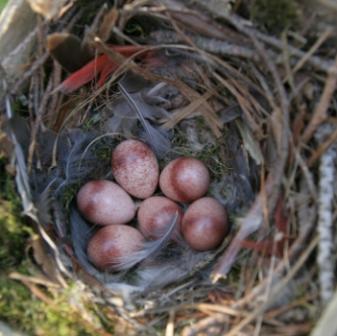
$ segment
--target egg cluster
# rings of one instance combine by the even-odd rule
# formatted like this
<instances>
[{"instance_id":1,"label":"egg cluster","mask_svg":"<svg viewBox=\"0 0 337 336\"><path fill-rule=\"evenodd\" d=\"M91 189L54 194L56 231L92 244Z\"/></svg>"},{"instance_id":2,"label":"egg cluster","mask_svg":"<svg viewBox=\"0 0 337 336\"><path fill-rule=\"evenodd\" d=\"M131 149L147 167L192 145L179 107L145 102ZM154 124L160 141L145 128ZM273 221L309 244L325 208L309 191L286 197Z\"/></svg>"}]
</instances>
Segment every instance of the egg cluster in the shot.
<instances>
[{"instance_id":1,"label":"egg cluster","mask_svg":"<svg viewBox=\"0 0 337 336\"><path fill-rule=\"evenodd\" d=\"M204 251L216 248L223 240L228 230L227 214L223 206L216 199L209 197L203 197L207 192L210 182L210 178L208 170L202 162L196 159L188 157L180 157L170 162L160 173L157 158L150 148L141 141L133 140L127 140L120 143L114 150L112 154L112 170L116 183L106 180L96 180L86 183L79 191L77 195L77 206L82 215L89 221L102 227L93 236L88 243L87 252L90 261L99 269L113 269L116 261L129 256L141 250L146 240L155 240L161 238L172 224L173 220L177 218L175 230L172 235L172 239L177 241L181 235L190 247L197 251ZM137 211L135 203L131 196L143 200ZM137 228L127 224L136 216L137 213ZM153 196L158 187L158 183L163 196ZM189 204L185 213L181 204Z\"/></svg>"}]
</instances>

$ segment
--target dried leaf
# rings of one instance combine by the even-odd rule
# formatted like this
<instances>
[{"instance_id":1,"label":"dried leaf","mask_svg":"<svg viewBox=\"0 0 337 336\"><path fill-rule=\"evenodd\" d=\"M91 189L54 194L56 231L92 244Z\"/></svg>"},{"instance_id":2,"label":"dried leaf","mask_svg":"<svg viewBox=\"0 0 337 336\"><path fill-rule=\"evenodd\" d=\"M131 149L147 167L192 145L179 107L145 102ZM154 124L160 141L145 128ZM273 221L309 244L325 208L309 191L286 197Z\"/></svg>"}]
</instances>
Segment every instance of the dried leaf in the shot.
<instances>
[{"instance_id":1,"label":"dried leaf","mask_svg":"<svg viewBox=\"0 0 337 336\"><path fill-rule=\"evenodd\" d=\"M58 283L65 287L66 283L62 276L54 259L52 255L47 252L47 248L44 242L41 237L35 236L32 240L32 244L34 259L39 264L46 276L53 281Z\"/></svg>"},{"instance_id":2,"label":"dried leaf","mask_svg":"<svg viewBox=\"0 0 337 336\"><path fill-rule=\"evenodd\" d=\"M107 55L103 54L104 55L99 56L93 60L71 75L64 81L61 84L57 89L61 91L62 93L67 94L71 93L75 91L84 85L90 82L108 66L111 69L115 69L118 67L110 59Z\"/></svg>"},{"instance_id":3,"label":"dried leaf","mask_svg":"<svg viewBox=\"0 0 337 336\"><path fill-rule=\"evenodd\" d=\"M88 45L83 45L81 40L76 36L72 34L66 33L54 33L47 36L47 47L48 51L55 60L65 69L70 72L73 72L78 70L87 64L94 56L91 50Z\"/></svg>"},{"instance_id":4,"label":"dried leaf","mask_svg":"<svg viewBox=\"0 0 337 336\"><path fill-rule=\"evenodd\" d=\"M99 87L103 85L110 74L111 74L118 68L119 64L113 60L111 58L108 54L103 54L88 63L79 70L75 72L64 81L61 84L57 89L66 94L72 93L78 89L91 81L96 78L99 74L100 76L98 83ZM111 46L111 49L118 54L120 54L126 57L132 55L142 49L144 47L132 46Z\"/></svg>"},{"instance_id":5,"label":"dried leaf","mask_svg":"<svg viewBox=\"0 0 337 336\"><path fill-rule=\"evenodd\" d=\"M4 132L0 131L0 156L3 156L9 159L13 151L13 145L10 140L9 138Z\"/></svg>"},{"instance_id":6,"label":"dried leaf","mask_svg":"<svg viewBox=\"0 0 337 336\"><path fill-rule=\"evenodd\" d=\"M112 30L112 29L116 24L118 17L118 12L116 8L112 8L105 14L101 23L99 27L97 36L103 41L106 42L109 38L111 34Z\"/></svg>"},{"instance_id":7,"label":"dried leaf","mask_svg":"<svg viewBox=\"0 0 337 336\"><path fill-rule=\"evenodd\" d=\"M288 236L288 226L289 222L288 218L285 214L284 203L284 197L280 196L276 205L274 213L274 218L276 230L275 234L278 235L275 240L275 238L264 239L260 241L247 240L243 240L241 246L248 249L254 250L260 253L261 255L269 257L273 255L280 258L284 255L284 251L286 244L292 241Z\"/></svg>"},{"instance_id":8,"label":"dried leaf","mask_svg":"<svg viewBox=\"0 0 337 336\"><path fill-rule=\"evenodd\" d=\"M250 155L255 161L257 165L259 165L263 164L264 160L264 158L259 145L257 141L253 138L253 136L247 125L241 121L237 120L236 123L237 126L243 140L243 142L244 146Z\"/></svg>"},{"instance_id":9,"label":"dried leaf","mask_svg":"<svg viewBox=\"0 0 337 336\"><path fill-rule=\"evenodd\" d=\"M271 127L274 137L276 144L276 145L278 152L281 152L282 150L282 132L283 134L282 128L283 118L282 114L282 110L279 108L275 108L271 115L270 120Z\"/></svg>"},{"instance_id":10,"label":"dried leaf","mask_svg":"<svg viewBox=\"0 0 337 336\"><path fill-rule=\"evenodd\" d=\"M188 118L192 117L195 112L199 112L199 110L196 110L200 107L203 108L202 105L213 95L209 92L208 92L194 100L189 104L183 108L176 111L172 114L170 115L170 119L165 123L162 125L166 128L172 128L176 125L181 121Z\"/></svg>"},{"instance_id":11,"label":"dried leaf","mask_svg":"<svg viewBox=\"0 0 337 336\"><path fill-rule=\"evenodd\" d=\"M30 63L33 49L36 43L37 29L37 16L31 9L26 0L17 0L15 1L6 1L7 5L1 10L0 21L0 59L1 71L0 76L2 80L7 79L13 83L21 78L26 69L23 65ZM0 97L6 92L0 85Z\"/></svg>"},{"instance_id":12,"label":"dried leaf","mask_svg":"<svg viewBox=\"0 0 337 336\"><path fill-rule=\"evenodd\" d=\"M49 20L50 20L59 16L62 11L62 10L68 1L69 0L27 0L31 7L36 13L40 14Z\"/></svg>"}]
</instances>

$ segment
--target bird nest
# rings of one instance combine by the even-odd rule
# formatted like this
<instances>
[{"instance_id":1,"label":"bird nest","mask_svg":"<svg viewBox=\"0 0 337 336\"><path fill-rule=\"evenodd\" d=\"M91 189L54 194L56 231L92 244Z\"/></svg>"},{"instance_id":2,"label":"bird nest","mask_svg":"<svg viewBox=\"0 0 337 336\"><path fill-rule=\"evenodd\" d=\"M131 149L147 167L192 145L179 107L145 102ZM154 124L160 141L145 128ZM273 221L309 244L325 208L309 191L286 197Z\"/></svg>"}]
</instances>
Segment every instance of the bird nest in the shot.
<instances>
[{"instance_id":1,"label":"bird nest","mask_svg":"<svg viewBox=\"0 0 337 336\"><path fill-rule=\"evenodd\" d=\"M332 296L335 276L334 233L331 224L335 214L334 172L336 151L335 107L336 65L330 58L333 53L322 55L319 48L331 44L331 32L325 33L313 45L301 43L290 35L281 40L257 30L247 21L236 14L232 6L197 0L188 8L184 1L131 2L110 8L105 4L96 9L92 4L76 3L62 9L56 18L41 23L35 28L39 43L24 76L13 84L9 78L6 84L7 130L15 146L17 188L21 196L25 214L32 218L40 235L40 266L49 277L65 287L69 278L80 282L92 301L103 307L104 319L118 319L134 333L156 334L166 326L166 335L173 335L173 327L187 335L251 334L255 331L265 335L306 334L311 329L314 305L323 306ZM154 152L161 168L180 155L200 159L209 169L211 180L208 194L225 206L231 229L221 245L212 251L197 252L183 244L169 242L169 233L162 239L150 242L136 257L121 264L117 272L100 271L87 258L87 245L96 228L79 214L75 199L80 187L90 180L114 179L111 169L111 152L121 141L132 138L144 141ZM26 112L18 116L16 105ZM319 257L316 265L313 252ZM319 235L313 230L319 225Z\"/></svg>"}]
</instances>

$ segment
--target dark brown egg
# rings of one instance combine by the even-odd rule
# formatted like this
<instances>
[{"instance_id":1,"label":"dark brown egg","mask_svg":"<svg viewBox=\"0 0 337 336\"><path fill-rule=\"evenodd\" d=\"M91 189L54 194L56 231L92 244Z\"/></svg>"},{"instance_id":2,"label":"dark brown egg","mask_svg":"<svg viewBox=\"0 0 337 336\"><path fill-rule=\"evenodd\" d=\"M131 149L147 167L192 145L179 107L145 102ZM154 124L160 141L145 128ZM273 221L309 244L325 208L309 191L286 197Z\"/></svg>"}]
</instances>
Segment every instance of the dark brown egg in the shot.
<instances>
[{"instance_id":1,"label":"dark brown egg","mask_svg":"<svg viewBox=\"0 0 337 336\"><path fill-rule=\"evenodd\" d=\"M183 202L188 202L193 201L203 196L207 192L210 182L210 178L208 170L204 164L199 160L187 157L180 157L169 163L163 170L160 176L160 187L163 193L168 197L176 201Z\"/></svg>"},{"instance_id":2,"label":"dark brown egg","mask_svg":"<svg viewBox=\"0 0 337 336\"><path fill-rule=\"evenodd\" d=\"M134 253L142 249L144 242L144 238L138 230L128 225L110 225L102 228L97 231L90 240L87 247L87 253L90 261L98 268L102 270L117 270L122 260L130 256Z\"/></svg>"},{"instance_id":3,"label":"dark brown egg","mask_svg":"<svg viewBox=\"0 0 337 336\"><path fill-rule=\"evenodd\" d=\"M112 157L112 168L113 174L116 180L127 192L136 197L142 199L150 197L154 192L158 185L159 173L159 168L157 160L153 152L147 145L140 141L134 140L126 140L118 145L113 152Z\"/></svg>"},{"instance_id":4,"label":"dark brown egg","mask_svg":"<svg viewBox=\"0 0 337 336\"><path fill-rule=\"evenodd\" d=\"M147 199L143 201L138 211L138 228L146 238L153 239L157 239L162 237L168 229L177 213L179 217L176 224L176 232L180 232L180 224L182 215L182 211L179 205L174 202L166 197L159 196L155 196ZM177 233L172 235L174 237Z\"/></svg>"},{"instance_id":5,"label":"dark brown egg","mask_svg":"<svg viewBox=\"0 0 337 336\"><path fill-rule=\"evenodd\" d=\"M226 210L224 208L218 201L210 197L204 197L192 203L187 210L182 221L182 231L184 238L190 247L198 251L204 251L214 249L222 242L228 231L228 222Z\"/></svg>"},{"instance_id":6,"label":"dark brown egg","mask_svg":"<svg viewBox=\"0 0 337 336\"><path fill-rule=\"evenodd\" d=\"M83 216L91 222L99 225L122 224L129 222L135 215L136 209L134 202L128 194L119 186L111 181L103 180L95 180L87 183L81 188L77 195L77 205Z\"/></svg>"}]
</instances>

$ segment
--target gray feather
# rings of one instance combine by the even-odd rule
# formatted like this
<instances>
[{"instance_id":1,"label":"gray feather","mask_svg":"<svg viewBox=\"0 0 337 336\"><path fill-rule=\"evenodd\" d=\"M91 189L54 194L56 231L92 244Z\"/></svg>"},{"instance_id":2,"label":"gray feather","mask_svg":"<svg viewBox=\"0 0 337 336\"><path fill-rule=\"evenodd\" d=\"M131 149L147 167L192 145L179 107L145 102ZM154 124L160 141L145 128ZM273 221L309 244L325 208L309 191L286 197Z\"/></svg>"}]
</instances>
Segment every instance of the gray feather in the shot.
<instances>
[{"instance_id":1,"label":"gray feather","mask_svg":"<svg viewBox=\"0 0 337 336\"><path fill-rule=\"evenodd\" d=\"M86 251L89 239L91 238L93 230L91 226L82 218L75 208L72 208L70 215L70 222L71 238L74 252L80 264L86 271L92 275L96 276L98 273L96 269L92 265L88 259Z\"/></svg>"},{"instance_id":2,"label":"gray feather","mask_svg":"<svg viewBox=\"0 0 337 336\"><path fill-rule=\"evenodd\" d=\"M129 269L147 259L148 258L153 258L167 243L170 239L173 233L176 228L178 218L180 214L176 213L173 218L172 221L164 235L161 238L154 241L145 242L144 246L141 250L134 253L129 256L119 258L113 265L115 269L124 270Z\"/></svg>"},{"instance_id":3,"label":"gray feather","mask_svg":"<svg viewBox=\"0 0 337 336\"><path fill-rule=\"evenodd\" d=\"M145 131L145 140L155 152L159 157L164 157L171 147L171 143L168 137L164 132L165 131L154 127L145 117L150 107L144 100L140 99L140 93L136 93L130 94L125 87L121 81L118 84L120 90L123 96L136 114ZM137 101L134 96L137 96Z\"/></svg>"},{"instance_id":4,"label":"gray feather","mask_svg":"<svg viewBox=\"0 0 337 336\"><path fill-rule=\"evenodd\" d=\"M137 272L138 278L137 285L144 288L144 293L157 289L162 288L173 283L176 283L198 273L199 269L199 265L211 256L212 252L197 252L192 250L186 246L175 246L176 251L172 251L173 255L168 256L166 260L157 260L150 265L146 265Z\"/></svg>"}]
</instances>

